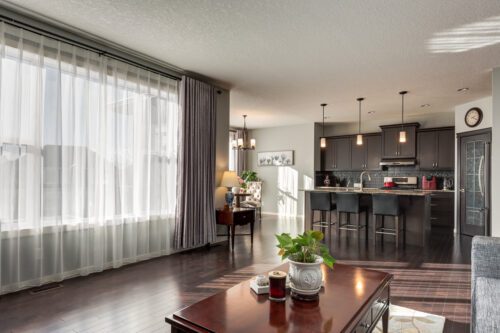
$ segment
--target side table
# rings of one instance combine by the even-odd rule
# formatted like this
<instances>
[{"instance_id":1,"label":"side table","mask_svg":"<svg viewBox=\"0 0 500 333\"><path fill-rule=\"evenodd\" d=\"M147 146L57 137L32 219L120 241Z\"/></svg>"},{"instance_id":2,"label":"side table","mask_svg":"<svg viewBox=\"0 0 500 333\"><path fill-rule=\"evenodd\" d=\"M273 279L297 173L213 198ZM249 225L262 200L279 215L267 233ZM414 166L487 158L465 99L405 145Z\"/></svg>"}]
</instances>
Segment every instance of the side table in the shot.
<instances>
[{"instance_id":1,"label":"side table","mask_svg":"<svg viewBox=\"0 0 500 333\"><path fill-rule=\"evenodd\" d=\"M251 242L253 245L253 235L255 219L255 208L238 208L234 208L226 209L216 209L216 223L222 225L227 225L227 230L228 242L230 239L233 251L234 249L235 226L239 225L243 225L250 224L250 230Z\"/></svg>"}]
</instances>

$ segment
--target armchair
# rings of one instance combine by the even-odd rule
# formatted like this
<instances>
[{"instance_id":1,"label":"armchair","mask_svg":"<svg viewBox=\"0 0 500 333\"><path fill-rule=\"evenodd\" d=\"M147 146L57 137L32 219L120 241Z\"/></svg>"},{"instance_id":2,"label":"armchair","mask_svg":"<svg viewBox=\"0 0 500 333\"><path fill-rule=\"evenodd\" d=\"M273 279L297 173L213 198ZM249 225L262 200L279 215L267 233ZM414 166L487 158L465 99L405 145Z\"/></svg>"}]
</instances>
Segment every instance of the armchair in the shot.
<instances>
[{"instance_id":1,"label":"armchair","mask_svg":"<svg viewBox=\"0 0 500 333\"><path fill-rule=\"evenodd\" d=\"M251 182L247 182L246 194L247 193L251 194L251 196L247 197L247 199L241 203L243 207L248 207L255 208L257 213L259 214L259 220L261 220L262 198L262 181L249 181Z\"/></svg>"}]
</instances>

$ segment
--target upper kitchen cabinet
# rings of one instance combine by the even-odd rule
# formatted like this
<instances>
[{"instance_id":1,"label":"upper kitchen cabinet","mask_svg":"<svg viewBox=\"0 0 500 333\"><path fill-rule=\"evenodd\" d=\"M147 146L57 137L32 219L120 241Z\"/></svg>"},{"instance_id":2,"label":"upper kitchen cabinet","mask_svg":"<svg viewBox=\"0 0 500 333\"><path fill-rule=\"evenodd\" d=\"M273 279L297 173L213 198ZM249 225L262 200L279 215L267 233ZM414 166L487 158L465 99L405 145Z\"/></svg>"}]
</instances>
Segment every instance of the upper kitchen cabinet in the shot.
<instances>
[{"instance_id":1,"label":"upper kitchen cabinet","mask_svg":"<svg viewBox=\"0 0 500 333\"><path fill-rule=\"evenodd\" d=\"M418 133L418 165L421 170L450 170L454 169L455 159L455 133L454 128L450 127L445 128L440 128L420 130Z\"/></svg>"},{"instance_id":2,"label":"upper kitchen cabinet","mask_svg":"<svg viewBox=\"0 0 500 333\"><path fill-rule=\"evenodd\" d=\"M363 145L359 146L356 143L356 137L351 138L351 170L380 170L381 152L382 148L381 141L381 134L371 134L369 135L363 135Z\"/></svg>"},{"instance_id":3,"label":"upper kitchen cabinet","mask_svg":"<svg viewBox=\"0 0 500 333\"><path fill-rule=\"evenodd\" d=\"M435 131L419 131L418 136L417 134L418 140L418 164L419 168L425 170L430 169L434 169L436 162L436 141L437 136Z\"/></svg>"},{"instance_id":4,"label":"upper kitchen cabinet","mask_svg":"<svg viewBox=\"0 0 500 333\"><path fill-rule=\"evenodd\" d=\"M356 140L355 138L351 139L351 169L354 170L363 170L365 169L366 159L366 139L365 137L363 138L364 144L360 146L356 144Z\"/></svg>"},{"instance_id":5,"label":"upper kitchen cabinet","mask_svg":"<svg viewBox=\"0 0 500 333\"><path fill-rule=\"evenodd\" d=\"M380 164L382 157L382 137L380 133L376 135L371 135L366 137L366 147L367 151L366 164L366 168L369 170L380 170Z\"/></svg>"},{"instance_id":6,"label":"upper kitchen cabinet","mask_svg":"<svg viewBox=\"0 0 500 333\"><path fill-rule=\"evenodd\" d=\"M351 137L339 137L337 138L327 138L327 147L322 149L322 170L326 171L341 170L351 170Z\"/></svg>"},{"instance_id":7,"label":"upper kitchen cabinet","mask_svg":"<svg viewBox=\"0 0 500 333\"><path fill-rule=\"evenodd\" d=\"M403 130L406 131L406 143L399 143L399 133L401 130L401 125L395 125L379 126L382 130L382 158L387 159L412 158L416 158L416 135L419 124L417 123L408 123L403 126Z\"/></svg>"}]
</instances>

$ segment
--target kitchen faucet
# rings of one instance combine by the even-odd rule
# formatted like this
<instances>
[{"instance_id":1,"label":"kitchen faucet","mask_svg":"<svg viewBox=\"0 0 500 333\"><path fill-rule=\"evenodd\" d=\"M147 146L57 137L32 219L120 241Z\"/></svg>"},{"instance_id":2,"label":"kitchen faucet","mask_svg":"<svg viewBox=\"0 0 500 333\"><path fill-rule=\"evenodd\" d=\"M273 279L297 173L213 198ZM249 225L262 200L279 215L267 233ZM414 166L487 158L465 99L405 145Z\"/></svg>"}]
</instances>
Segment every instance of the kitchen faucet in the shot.
<instances>
[{"instance_id":1,"label":"kitchen faucet","mask_svg":"<svg viewBox=\"0 0 500 333\"><path fill-rule=\"evenodd\" d=\"M363 177L365 173L368 177L368 180L371 181L371 178L368 172L367 171L363 171L362 173L361 171L360 178L360 190L363 191Z\"/></svg>"}]
</instances>

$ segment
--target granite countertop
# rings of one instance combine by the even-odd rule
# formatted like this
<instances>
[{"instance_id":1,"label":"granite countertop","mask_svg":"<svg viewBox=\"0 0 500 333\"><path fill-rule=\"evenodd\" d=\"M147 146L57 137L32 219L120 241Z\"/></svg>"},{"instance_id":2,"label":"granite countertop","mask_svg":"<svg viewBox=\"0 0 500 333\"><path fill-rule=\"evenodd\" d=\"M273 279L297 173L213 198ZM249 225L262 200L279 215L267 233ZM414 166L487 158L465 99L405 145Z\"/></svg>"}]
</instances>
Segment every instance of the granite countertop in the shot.
<instances>
[{"instance_id":1,"label":"granite countertop","mask_svg":"<svg viewBox=\"0 0 500 333\"><path fill-rule=\"evenodd\" d=\"M423 190L419 189L411 190L387 190L376 188L365 188L361 191L360 189L351 187L332 187L320 186L313 189L301 189L304 191L314 191L337 192L347 192L369 194L373 194L375 193L400 195L413 196L423 196L430 195L433 193L453 193L453 190Z\"/></svg>"}]
</instances>

